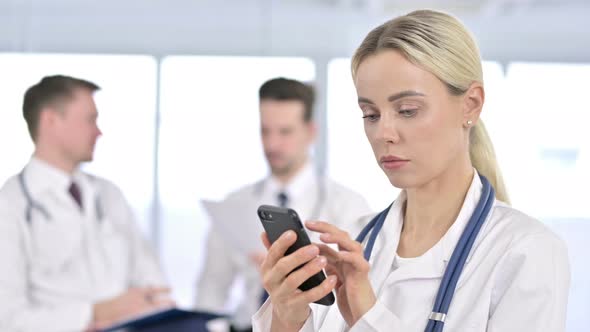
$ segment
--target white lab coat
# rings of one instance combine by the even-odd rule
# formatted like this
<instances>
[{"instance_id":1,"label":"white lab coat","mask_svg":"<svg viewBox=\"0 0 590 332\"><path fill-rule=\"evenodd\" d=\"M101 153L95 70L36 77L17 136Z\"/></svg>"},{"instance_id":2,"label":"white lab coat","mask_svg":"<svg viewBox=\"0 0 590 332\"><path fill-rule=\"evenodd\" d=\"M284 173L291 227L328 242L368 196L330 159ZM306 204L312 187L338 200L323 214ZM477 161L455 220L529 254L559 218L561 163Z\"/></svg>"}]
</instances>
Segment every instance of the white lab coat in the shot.
<instances>
[{"instance_id":1,"label":"white lab coat","mask_svg":"<svg viewBox=\"0 0 590 332\"><path fill-rule=\"evenodd\" d=\"M242 198L255 202L252 208L254 212L260 204L267 204L278 205L277 194L281 191L285 191L289 198L288 206L296 210L303 221L311 218L328 221L347 229L358 231L363 226L360 218L370 212L368 205L362 196L328 179L318 177L311 164L307 164L285 189L272 177L245 187L229 195L227 199L238 199ZM232 284L237 277L242 277L244 282L244 294L232 318L232 323L236 326L242 328L251 326L251 317L259 309L263 289L261 283L258 269L250 260L247 253L239 252L227 243L221 234L212 227L208 236L206 257L202 272L197 284L195 303L196 309L208 311L222 312L229 297ZM318 181L323 181L322 185L325 193L323 202L315 212L319 188ZM244 227L261 227L259 223L255 225L240 225Z\"/></svg>"},{"instance_id":2,"label":"white lab coat","mask_svg":"<svg viewBox=\"0 0 590 332\"><path fill-rule=\"evenodd\" d=\"M32 210L30 222L25 219L26 201L17 176L10 178L0 190L0 298L0 331L30 332L64 332L84 330L91 321L93 303L120 295L131 286L165 285L163 274L153 252L136 227L132 213L120 190L110 182L78 171L72 176L82 191L83 213L68 192L72 177L33 157L24 170L27 186L33 199L51 214L51 219L47 219L36 209ZM105 218L97 219L97 197Z\"/></svg>"},{"instance_id":3,"label":"white lab coat","mask_svg":"<svg viewBox=\"0 0 590 332\"><path fill-rule=\"evenodd\" d=\"M565 320L569 279L569 270L566 245L541 223L501 202L496 201L475 242L459 280L444 326L444 331L477 331L500 332L549 331L554 332L565 331ZM377 303L351 328L347 327L336 305L325 307L312 304L312 313L300 331L403 332L424 331L442 276L456 244L481 195L482 183L476 174L469 190L457 220L437 244L419 258L396 260L396 254L403 218L402 209L405 199L405 192L401 193L389 212L384 225L377 239L370 262L371 266L369 277L377 297ZM272 304L268 300L253 318L254 331L269 331L272 318Z\"/></svg>"}]
</instances>

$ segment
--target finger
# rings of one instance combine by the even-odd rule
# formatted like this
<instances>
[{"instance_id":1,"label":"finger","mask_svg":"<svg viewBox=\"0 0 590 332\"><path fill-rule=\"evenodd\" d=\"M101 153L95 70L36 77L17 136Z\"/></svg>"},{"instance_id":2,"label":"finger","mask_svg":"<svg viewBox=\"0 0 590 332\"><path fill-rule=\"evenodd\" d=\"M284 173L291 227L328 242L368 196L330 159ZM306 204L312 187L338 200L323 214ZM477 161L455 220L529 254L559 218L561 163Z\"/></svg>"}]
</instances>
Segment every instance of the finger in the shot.
<instances>
[{"instance_id":1,"label":"finger","mask_svg":"<svg viewBox=\"0 0 590 332\"><path fill-rule=\"evenodd\" d=\"M355 251L362 250L362 246L356 241L350 238L348 232L344 231L332 224L326 222L316 221L306 221L306 226L311 230L321 233L320 238L324 243L334 243L338 244L341 249L349 251Z\"/></svg>"},{"instance_id":2,"label":"finger","mask_svg":"<svg viewBox=\"0 0 590 332\"><path fill-rule=\"evenodd\" d=\"M267 250L271 247L271 244L266 233L267 232L263 232L260 237L264 245Z\"/></svg>"},{"instance_id":3,"label":"finger","mask_svg":"<svg viewBox=\"0 0 590 332\"><path fill-rule=\"evenodd\" d=\"M292 231L288 231L284 233L269 247L266 259L264 261L261 267L262 271L266 271L271 269L284 255L287 250L296 240L296 233Z\"/></svg>"},{"instance_id":4,"label":"finger","mask_svg":"<svg viewBox=\"0 0 590 332\"><path fill-rule=\"evenodd\" d=\"M287 276L294 270L310 261L318 256L319 250L316 245L308 245L297 250L291 254L283 257L273 266L271 271L265 276L263 281L266 289L275 288L280 285Z\"/></svg>"},{"instance_id":5,"label":"finger","mask_svg":"<svg viewBox=\"0 0 590 332\"><path fill-rule=\"evenodd\" d=\"M167 298L169 299L158 299L152 302L153 305L157 308L172 308L176 306L176 304L174 300Z\"/></svg>"},{"instance_id":6,"label":"finger","mask_svg":"<svg viewBox=\"0 0 590 332\"><path fill-rule=\"evenodd\" d=\"M327 278L319 285L309 290L293 296L292 302L297 303L303 303L307 304L312 303L321 299L333 290L335 286L337 281L337 276L332 275Z\"/></svg>"},{"instance_id":7,"label":"finger","mask_svg":"<svg viewBox=\"0 0 590 332\"><path fill-rule=\"evenodd\" d=\"M369 263L367 261L362 254L355 253L343 251L338 253L340 258L340 261L346 264L350 264L357 272L368 272L370 267Z\"/></svg>"},{"instance_id":8,"label":"finger","mask_svg":"<svg viewBox=\"0 0 590 332\"><path fill-rule=\"evenodd\" d=\"M353 239L351 239L347 232L341 232L339 233L325 233L320 235L320 239L325 243L330 243L337 244L339 249L352 252L356 252L358 253L363 251L362 244Z\"/></svg>"},{"instance_id":9,"label":"finger","mask_svg":"<svg viewBox=\"0 0 590 332\"><path fill-rule=\"evenodd\" d=\"M335 275L337 278L336 288L338 288L340 287L342 283L341 280L344 280L344 276L339 273L340 270L331 265L328 264L324 269L325 273L326 271L327 276Z\"/></svg>"},{"instance_id":10,"label":"finger","mask_svg":"<svg viewBox=\"0 0 590 332\"><path fill-rule=\"evenodd\" d=\"M305 221L305 226L310 230L321 233L325 233L329 232L332 233L342 231L337 227L327 222L321 221Z\"/></svg>"},{"instance_id":11,"label":"finger","mask_svg":"<svg viewBox=\"0 0 590 332\"><path fill-rule=\"evenodd\" d=\"M169 287L146 287L148 288L144 289L144 294L155 296L162 294L168 294L171 292L171 288Z\"/></svg>"},{"instance_id":12,"label":"finger","mask_svg":"<svg viewBox=\"0 0 590 332\"><path fill-rule=\"evenodd\" d=\"M295 271L288 275L282 284L279 291L277 295L284 294L292 294L302 284L311 277L321 271L325 267L327 263L327 259L322 256L318 256L304 265L303 267Z\"/></svg>"},{"instance_id":13,"label":"finger","mask_svg":"<svg viewBox=\"0 0 590 332\"><path fill-rule=\"evenodd\" d=\"M320 255L323 255L327 257L328 259L333 261L338 259L338 251L335 250L329 246L325 244L317 244L318 247L320 251Z\"/></svg>"}]
</instances>

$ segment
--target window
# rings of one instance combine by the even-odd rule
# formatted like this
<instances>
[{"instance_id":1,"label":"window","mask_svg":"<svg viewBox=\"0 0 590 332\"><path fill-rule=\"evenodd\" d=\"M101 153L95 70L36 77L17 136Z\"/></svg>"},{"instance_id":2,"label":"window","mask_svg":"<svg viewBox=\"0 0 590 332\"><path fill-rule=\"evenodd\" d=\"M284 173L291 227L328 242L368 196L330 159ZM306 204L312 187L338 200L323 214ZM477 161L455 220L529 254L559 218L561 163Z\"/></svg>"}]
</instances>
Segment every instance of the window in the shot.
<instances>
[{"instance_id":1,"label":"window","mask_svg":"<svg viewBox=\"0 0 590 332\"><path fill-rule=\"evenodd\" d=\"M590 185L590 131L586 128L590 118L587 96L587 88L590 84L590 65L529 63L513 63L508 68L506 80L505 100L502 118L502 129L505 142L503 147L506 152L502 161L514 206L538 218L590 218L590 207L586 202Z\"/></svg>"}]
</instances>

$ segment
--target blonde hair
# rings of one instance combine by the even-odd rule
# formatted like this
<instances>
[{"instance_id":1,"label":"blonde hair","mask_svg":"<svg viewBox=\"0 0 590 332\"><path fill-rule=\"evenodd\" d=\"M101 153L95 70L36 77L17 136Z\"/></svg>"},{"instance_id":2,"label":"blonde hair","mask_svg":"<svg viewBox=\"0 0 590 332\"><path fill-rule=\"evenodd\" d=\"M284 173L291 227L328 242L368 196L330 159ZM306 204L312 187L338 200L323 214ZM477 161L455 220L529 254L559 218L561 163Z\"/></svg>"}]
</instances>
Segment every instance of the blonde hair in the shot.
<instances>
[{"instance_id":1,"label":"blonde hair","mask_svg":"<svg viewBox=\"0 0 590 332\"><path fill-rule=\"evenodd\" d=\"M466 92L472 83L477 82L483 84L483 75L480 54L474 39L464 26L454 17L444 13L430 10L418 10L389 21L372 30L365 38L354 54L351 64L352 74L355 78L357 69L362 61L381 50L392 49L398 51L414 64L427 70L436 76L445 84L452 95L460 95ZM496 158L493 146L481 119L471 129L469 137L470 143L469 149L471 161L476 170L488 179L496 191L496 198L509 204L509 199Z\"/></svg>"}]
</instances>

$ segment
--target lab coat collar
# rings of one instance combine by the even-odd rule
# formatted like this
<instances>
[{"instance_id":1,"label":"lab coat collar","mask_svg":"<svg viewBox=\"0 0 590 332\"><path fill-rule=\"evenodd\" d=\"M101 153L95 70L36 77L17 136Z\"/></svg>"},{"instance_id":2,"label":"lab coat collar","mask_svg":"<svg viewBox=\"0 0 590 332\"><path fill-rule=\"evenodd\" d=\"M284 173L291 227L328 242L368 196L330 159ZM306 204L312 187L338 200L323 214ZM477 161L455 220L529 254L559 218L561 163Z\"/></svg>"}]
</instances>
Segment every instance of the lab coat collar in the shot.
<instances>
[{"instance_id":1,"label":"lab coat collar","mask_svg":"<svg viewBox=\"0 0 590 332\"><path fill-rule=\"evenodd\" d=\"M267 184L265 189L273 195L275 195L282 191L286 193L290 200L296 201L301 197L309 193L310 186L314 186L317 180L317 176L311 161L308 161L289 183L285 186L272 175L268 179Z\"/></svg>"},{"instance_id":2,"label":"lab coat collar","mask_svg":"<svg viewBox=\"0 0 590 332\"><path fill-rule=\"evenodd\" d=\"M444 261L448 262L450 259L458 241L471 217L477 205L482 194L483 185L478 173L474 168L474 175L469 189L465 197L465 199L456 220L441 240ZM472 249L468 256L466 262L470 261Z\"/></svg>"},{"instance_id":3,"label":"lab coat collar","mask_svg":"<svg viewBox=\"0 0 590 332\"><path fill-rule=\"evenodd\" d=\"M419 278L421 279L440 278L444 273L445 268L461 235L475 208L481 195L482 185L479 176L475 170L471 185L466 195L464 202L456 220L441 240L425 253L411 262L400 267L390 276L388 282ZM384 227L379 237L382 242L380 253L371 264L374 271L374 277L378 279L378 276L387 276L392 269L401 233L403 222L403 208L407 199L406 192L402 191L392 206L386 218ZM471 252L467 260L471 257Z\"/></svg>"},{"instance_id":4,"label":"lab coat collar","mask_svg":"<svg viewBox=\"0 0 590 332\"><path fill-rule=\"evenodd\" d=\"M76 170L73 174L69 174L61 170L38 158L33 156L25 167L24 173L27 183L27 188L33 196L48 191L52 191L67 192L72 181L74 180L79 183L83 181L82 171Z\"/></svg>"}]
</instances>

